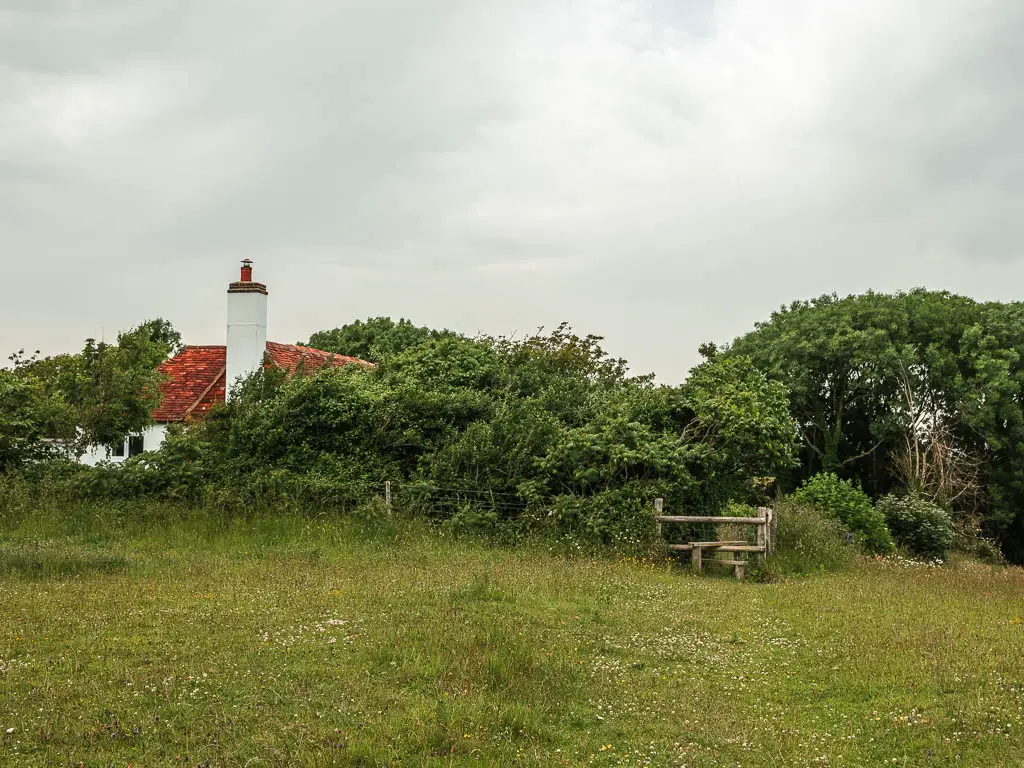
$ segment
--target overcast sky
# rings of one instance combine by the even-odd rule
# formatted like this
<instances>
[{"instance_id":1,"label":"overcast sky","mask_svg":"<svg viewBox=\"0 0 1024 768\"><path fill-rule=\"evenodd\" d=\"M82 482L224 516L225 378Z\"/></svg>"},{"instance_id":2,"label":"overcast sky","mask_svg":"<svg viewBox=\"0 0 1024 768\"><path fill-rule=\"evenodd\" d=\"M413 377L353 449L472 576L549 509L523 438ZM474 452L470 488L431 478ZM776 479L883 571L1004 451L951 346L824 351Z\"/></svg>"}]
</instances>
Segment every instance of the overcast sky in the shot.
<instances>
[{"instance_id":1,"label":"overcast sky","mask_svg":"<svg viewBox=\"0 0 1024 768\"><path fill-rule=\"evenodd\" d=\"M243 256L255 260L255 277L269 284L270 339L290 343L361 317L389 315L466 332L523 333L568 319L579 331L604 335L610 351L669 382L685 377L701 340L728 341L795 297L924 286L1008 301L1024 295L1024 4L1017 0L409 0L0 0L0 350L72 351L83 342L159 315L173 321L190 344L224 343L225 290Z\"/></svg>"}]
</instances>

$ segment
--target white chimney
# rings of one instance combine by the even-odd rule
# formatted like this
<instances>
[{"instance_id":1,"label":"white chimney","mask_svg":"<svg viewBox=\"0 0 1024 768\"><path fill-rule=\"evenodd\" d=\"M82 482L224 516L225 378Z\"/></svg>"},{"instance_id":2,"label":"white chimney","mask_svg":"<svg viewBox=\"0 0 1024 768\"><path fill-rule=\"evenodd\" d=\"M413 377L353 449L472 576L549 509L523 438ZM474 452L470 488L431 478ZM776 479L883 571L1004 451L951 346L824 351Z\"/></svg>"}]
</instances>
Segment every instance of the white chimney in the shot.
<instances>
[{"instance_id":1,"label":"white chimney","mask_svg":"<svg viewBox=\"0 0 1024 768\"><path fill-rule=\"evenodd\" d=\"M252 262L246 258L242 263L240 282L230 283L228 290L226 373L226 382L229 398L231 388L240 378L244 378L263 367L266 352L267 334L267 288L263 283L252 282Z\"/></svg>"}]
</instances>

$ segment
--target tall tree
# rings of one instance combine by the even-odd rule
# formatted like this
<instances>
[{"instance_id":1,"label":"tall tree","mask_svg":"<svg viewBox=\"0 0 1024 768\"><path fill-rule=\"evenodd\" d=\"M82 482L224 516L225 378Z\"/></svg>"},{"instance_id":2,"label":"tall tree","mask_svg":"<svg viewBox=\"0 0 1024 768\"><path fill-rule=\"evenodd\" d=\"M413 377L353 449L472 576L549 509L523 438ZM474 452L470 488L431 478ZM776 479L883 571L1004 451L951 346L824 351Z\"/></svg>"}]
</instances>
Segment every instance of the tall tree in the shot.
<instances>
[{"instance_id":1,"label":"tall tree","mask_svg":"<svg viewBox=\"0 0 1024 768\"><path fill-rule=\"evenodd\" d=\"M891 295L870 293L842 298L830 294L808 301L799 301L774 313L769 321L757 325L754 331L736 340L728 353L746 356L789 389L792 410L800 428L806 472L831 471L860 475L869 487L887 483L888 467L878 460L907 427L899 407L907 381L925 397L942 400L942 408L955 413L962 391L963 365L958 352L965 332L978 318L977 305L969 299L948 294L919 290Z\"/></svg>"},{"instance_id":2,"label":"tall tree","mask_svg":"<svg viewBox=\"0 0 1024 768\"><path fill-rule=\"evenodd\" d=\"M988 532L999 536L1007 553L1024 560L1024 408L1024 304L981 304L965 297L919 289L891 295L870 293L842 298L832 295L784 307L720 354L746 356L772 377L789 387L791 410L798 423L803 445L802 477L824 470L858 479L868 492L879 496L901 483L929 483L933 497L944 498L958 511L983 513ZM984 495L969 488L936 485L936 478L921 473L955 468L961 485L983 481Z\"/></svg>"}]
</instances>

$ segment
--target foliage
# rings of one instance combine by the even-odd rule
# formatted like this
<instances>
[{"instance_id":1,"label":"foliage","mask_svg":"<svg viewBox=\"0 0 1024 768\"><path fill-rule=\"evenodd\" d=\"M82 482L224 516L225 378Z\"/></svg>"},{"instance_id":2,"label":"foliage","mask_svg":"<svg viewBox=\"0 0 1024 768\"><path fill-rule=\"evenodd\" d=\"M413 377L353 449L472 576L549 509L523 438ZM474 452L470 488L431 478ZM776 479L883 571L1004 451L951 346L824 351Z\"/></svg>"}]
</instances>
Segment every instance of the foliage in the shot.
<instances>
[{"instance_id":1,"label":"foliage","mask_svg":"<svg viewBox=\"0 0 1024 768\"><path fill-rule=\"evenodd\" d=\"M49 415L60 406L47 397L38 381L14 371L0 369L0 473L10 471L46 457L55 451L54 443L46 441L46 429L51 420Z\"/></svg>"},{"instance_id":2,"label":"foliage","mask_svg":"<svg viewBox=\"0 0 1024 768\"><path fill-rule=\"evenodd\" d=\"M946 508L952 508L954 504L967 509L969 514L980 507L984 494L981 475L982 463L959 439L952 426L953 419L935 399L917 392L909 376L904 375L901 385L901 407L907 426L900 442L893 447L891 463L894 477L908 494L924 498Z\"/></svg>"},{"instance_id":3,"label":"foliage","mask_svg":"<svg viewBox=\"0 0 1024 768\"><path fill-rule=\"evenodd\" d=\"M355 357L373 362L382 362L429 339L447 334L414 325L407 319L400 319L396 322L388 317L375 317L364 321L358 320L335 329L320 331L313 334L305 345L337 354Z\"/></svg>"},{"instance_id":4,"label":"foliage","mask_svg":"<svg viewBox=\"0 0 1024 768\"><path fill-rule=\"evenodd\" d=\"M686 382L679 389L679 403L685 415L683 439L702 455L702 460L695 476L702 500L699 507L716 510L733 500L748 501L754 496L756 479L781 473L794 466L794 451L797 433L795 424L788 411L787 393L783 385L770 381L744 357L710 359L695 368Z\"/></svg>"},{"instance_id":5,"label":"foliage","mask_svg":"<svg viewBox=\"0 0 1024 768\"><path fill-rule=\"evenodd\" d=\"M487 342L454 335L440 335L428 339L389 358L380 368L381 377L389 382L407 383L424 387L467 388L479 390L489 390L495 387L501 372L501 360L497 351Z\"/></svg>"},{"instance_id":6,"label":"foliage","mask_svg":"<svg viewBox=\"0 0 1024 768\"><path fill-rule=\"evenodd\" d=\"M157 326L147 323L127 332L119 333L116 346L88 339L85 348L77 357L73 380L66 391L69 402L78 414L78 423L85 444L110 444L121 440L130 433L141 431L151 423L151 412L158 402L161 378L156 369L174 347L165 327L157 321Z\"/></svg>"},{"instance_id":7,"label":"foliage","mask_svg":"<svg viewBox=\"0 0 1024 768\"><path fill-rule=\"evenodd\" d=\"M854 550L842 539L846 529L837 518L814 505L788 497L776 501L773 507L775 516L774 549L766 564L769 577L786 575L835 572L851 567L854 561Z\"/></svg>"},{"instance_id":8,"label":"foliage","mask_svg":"<svg viewBox=\"0 0 1024 768\"><path fill-rule=\"evenodd\" d=\"M885 465L871 467L872 457L885 445L902 434L898 414L894 411L899 385L909 371L914 385L929 393L943 392L959 373L957 355L964 332L976 318L976 305L969 299L948 294L917 290L891 295L871 293L843 298L828 294L809 301L798 301L773 313L769 321L757 324L754 331L736 340L727 354L745 355L773 377L787 385L794 414L800 426L808 473L832 471L855 465L873 484L884 483Z\"/></svg>"},{"instance_id":9,"label":"foliage","mask_svg":"<svg viewBox=\"0 0 1024 768\"><path fill-rule=\"evenodd\" d=\"M420 327L405 319L371 318L312 335L310 345L377 361L377 368L304 372L289 379L279 372L258 372L227 405L174 439L160 458L126 464L120 477L98 470L96 485L197 496L196 478L217 487L217 496L251 498L253 483L270 484L289 498L345 499L346 509L359 488L389 480L465 490L470 504L487 491L505 500L495 511L502 530L515 518L578 521L581 531L596 531L587 514L546 515L602 493L629 500L596 539L631 525L633 501L662 496L671 507L715 514L731 502L765 504L771 487L787 492L821 471L845 478L875 498L894 492L917 494L952 510L955 520L979 520L978 538L997 540L1011 560L1024 555L1024 401L1024 304L979 303L964 297L921 289L897 294L828 295L784 307L729 346L701 345L705 359L680 386L657 385L651 376L632 376L625 361L608 354L597 336L579 334L566 324L523 337L475 337ZM115 346L89 341L80 354L18 361L5 382L9 420L0 426L9 446L32 446L33 456L47 455L45 437L78 445L113 442L146 426L159 387L156 365L181 342L167 322L157 319L119 336ZM852 526L871 550L888 549L887 536L861 502Z\"/></svg>"},{"instance_id":10,"label":"foliage","mask_svg":"<svg viewBox=\"0 0 1024 768\"><path fill-rule=\"evenodd\" d=\"M877 506L884 514L889 528L897 543L905 547L915 554L940 558L944 558L954 539L954 532L951 515L946 510L933 502L915 495L900 495L890 494L879 499Z\"/></svg>"},{"instance_id":11,"label":"foliage","mask_svg":"<svg viewBox=\"0 0 1024 768\"><path fill-rule=\"evenodd\" d=\"M118 346L127 347L135 347L139 358L144 359L154 360L158 363L167 357L177 355L184 347L181 335L170 322L162 318L156 318L144 322L127 333L118 334Z\"/></svg>"},{"instance_id":12,"label":"foliage","mask_svg":"<svg viewBox=\"0 0 1024 768\"><path fill-rule=\"evenodd\" d=\"M586 495L560 494L550 501L550 515L556 531L569 543L578 550L586 550L596 545L606 546L622 551L644 551L652 548L654 537L651 522L651 506L654 496L650 488L638 483L607 489Z\"/></svg>"},{"instance_id":13,"label":"foliage","mask_svg":"<svg viewBox=\"0 0 1024 768\"><path fill-rule=\"evenodd\" d=\"M1009 304L994 303L979 305L979 321L964 333L962 355L971 362L970 377L958 402L963 423L963 442L970 454L980 459L988 504L984 510L987 533L998 536L1006 554L1015 561L1024 561L1024 475L1018 470L1024 463L1024 304L1017 302Z\"/></svg>"},{"instance_id":14,"label":"foliage","mask_svg":"<svg viewBox=\"0 0 1024 768\"><path fill-rule=\"evenodd\" d=\"M179 498L220 507L242 508L252 504L354 509L378 492L385 480L392 481L410 510L448 521L452 531L486 530L513 538L540 527L583 546L607 544L634 549L651 544L654 530L649 509L657 496L675 508L714 512L732 501L753 499L758 479L784 470L792 461L795 432L785 391L740 357L710 361L698 367L689 381L678 387L656 386L649 377L630 377L624 361L608 356L596 336L582 336L563 326L523 338L465 338L449 332L431 333L406 346L393 345L376 368L328 368L287 377L275 371L259 371L240 384L227 404L212 411L204 421L171 431L162 449L116 465L62 474L49 482L87 496ZM381 322L370 325L380 331L410 328ZM351 327L340 335L356 338Z\"/></svg>"},{"instance_id":15,"label":"foliage","mask_svg":"<svg viewBox=\"0 0 1024 768\"><path fill-rule=\"evenodd\" d=\"M459 507L453 515L446 521L445 525L450 532L457 536L471 534L483 535L496 533L500 520L496 510L485 508L467 503Z\"/></svg>"},{"instance_id":16,"label":"foliage","mask_svg":"<svg viewBox=\"0 0 1024 768\"><path fill-rule=\"evenodd\" d=\"M981 515L986 535L998 537L1009 556L1024 560L1024 477L1016 470L1024 460L1024 303L981 303L953 294L918 289L889 295L872 293L843 297L828 295L784 307L723 351L707 344L703 351L718 356L743 355L788 389L802 444L801 467L792 480L798 481L824 470L855 478L873 497L900 490L917 491L966 515Z\"/></svg>"},{"instance_id":17,"label":"foliage","mask_svg":"<svg viewBox=\"0 0 1024 768\"><path fill-rule=\"evenodd\" d=\"M97 485L130 489L161 488L196 497L196 478L218 487L217 495L250 498L253 482L269 483L290 497L352 498L342 487L377 485L385 479L496 494L513 501L496 512L502 526L528 509L531 521L553 509L561 496L585 497L624 491L633 500L662 496L672 507L714 513L732 502L764 504L771 486L788 492L821 471L848 479L875 498L894 492L916 494L950 509L955 520L979 521L976 538L997 540L1010 559L1024 561L1024 404L1024 303L982 303L948 293L920 289L892 294L828 295L783 307L730 346L700 345L704 360L681 386L657 385L652 376L632 376L625 361L606 353L598 336L578 334L566 324L520 338L463 336L381 316L318 332L307 343L327 350L378 361L375 370L326 370L292 377L262 371L243 385L231 403L175 438L161 457L125 465L121 478L97 469ZM119 336L116 345L89 340L80 354L40 359L15 356L13 370L3 374L0 466L11 468L53 453L56 446L115 442L146 427L160 387L156 366L182 342L169 323L155 319ZM877 519L856 522L869 548L888 547ZM631 518L632 500L621 509L623 520Z\"/></svg>"},{"instance_id":18,"label":"foliage","mask_svg":"<svg viewBox=\"0 0 1024 768\"><path fill-rule=\"evenodd\" d=\"M80 453L89 445L107 445L122 441L128 434L140 432L151 423L151 412L158 403L161 377L157 369L169 354L181 346L180 336L166 320L155 319L119 334L115 345L88 339L78 355L61 355L40 359L15 356L14 374L32 382L38 389L43 402L48 403L48 414L44 421L43 435L67 445L71 451Z\"/></svg>"},{"instance_id":19,"label":"foliage","mask_svg":"<svg viewBox=\"0 0 1024 768\"><path fill-rule=\"evenodd\" d=\"M799 502L813 505L822 511L838 520L849 530L855 534L862 547L870 553L885 553L893 550L893 542L883 514L872 505L870 498L850 481L841 479L833 473L821 473L807 480L794 494L794 499Z\"/></svg>"}]
</instances>

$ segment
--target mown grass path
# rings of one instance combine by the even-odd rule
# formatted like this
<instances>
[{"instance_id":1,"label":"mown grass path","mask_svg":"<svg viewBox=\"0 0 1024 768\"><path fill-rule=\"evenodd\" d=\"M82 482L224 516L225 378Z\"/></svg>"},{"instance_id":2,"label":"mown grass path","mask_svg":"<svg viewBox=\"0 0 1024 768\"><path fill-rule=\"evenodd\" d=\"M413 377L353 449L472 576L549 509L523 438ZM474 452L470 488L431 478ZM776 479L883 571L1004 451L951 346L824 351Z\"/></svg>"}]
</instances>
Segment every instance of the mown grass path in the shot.
<instances>
[{"instance_id":1,"label":"mown grass path","mask_svg":"<svg viewBox=\"0 0 1024 768\"><path fill-rule=\"evenodd\" d=\"M170 524L133 532L58 531L21 523L0 533L0 765L229 766L476 764L714 766L1019 766L1024 759L1024 571L966 564L940 569L871 563L848 574L775 584L743 584L634 561L564 559L537 548L515 551L444 539L411 526L372 535L338 524L289 519L218 525Z\"/></svg>"}]
</instances>

